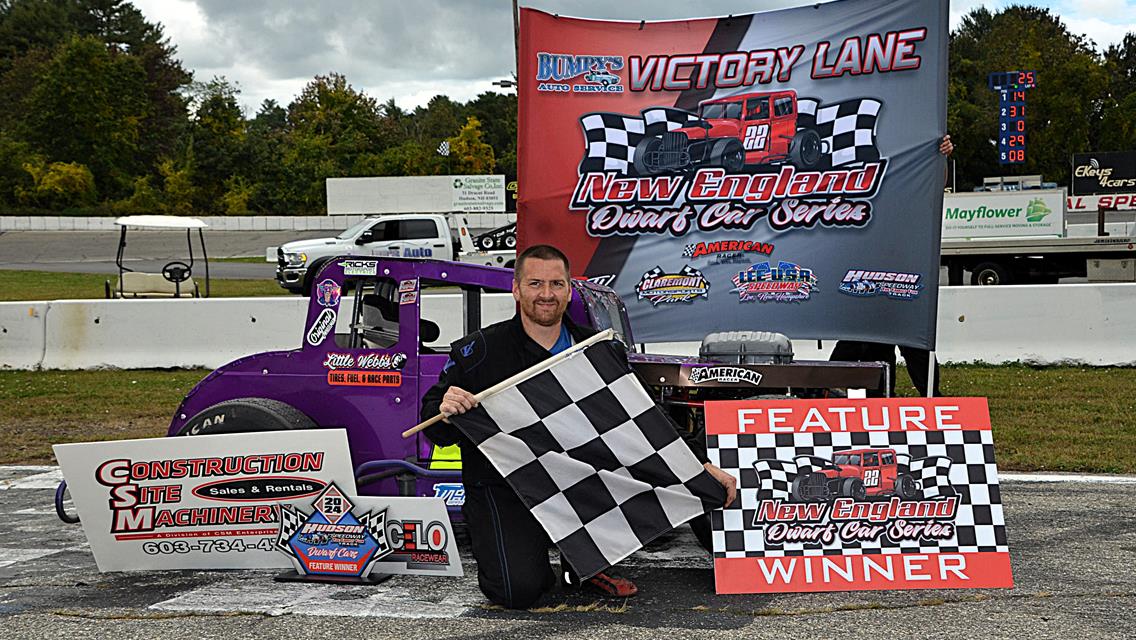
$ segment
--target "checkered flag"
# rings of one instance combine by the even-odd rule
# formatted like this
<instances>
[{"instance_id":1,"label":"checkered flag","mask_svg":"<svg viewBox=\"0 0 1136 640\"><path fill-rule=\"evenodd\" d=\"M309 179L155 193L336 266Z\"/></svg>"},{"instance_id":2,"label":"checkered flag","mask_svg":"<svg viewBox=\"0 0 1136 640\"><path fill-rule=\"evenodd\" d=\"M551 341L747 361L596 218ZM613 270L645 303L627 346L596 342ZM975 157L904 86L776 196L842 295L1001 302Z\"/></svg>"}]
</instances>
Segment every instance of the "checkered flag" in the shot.
<instances>
[{"instance_id":1,"label":"checkered flag","mask_svg":"<svg viewBox=\"0 0 1136 640\"><path fill-rule=\"evenodd\" d=\"M585 155L579 167L579 174L614 170L623 175L635 176L634 161L634 149L644 137L654 137L679 128L693 125L702 120L696 113L669 107L653 107L641 111L639 117L613 113L589 113L580 118L585 140Z\"/></svg>"},{"instance_id":2,"label":"checkered flag","mask_svg":"<svg viewBox=\"0 0 1136 640\"><path fill-rule=\"evenodd\" d=\"M292 505L279 505L277 508L278 518L280 522L280 527L276 542L276 548L292 557L292 552L289 546L289 541L294 534L300 527L307 516L300 512Z\"/></svg>"},{"instance_id":3,"label":"checkered flag","mask_svg":"<svg viewBox=\"0 0 1136 640\"><path fill-rule=\"evenodd\" d=\"M450 155L450 144L448 140L444 140L438 145L437 149L437 153L442 156L447 157Z\"/></svg>"},{"instance_id":4,"label":"checkered flag","mask_svg":"<svg viewBox=\"0 0 1136 640\"><path fill-rule=\"evenodd\" d=\"M722 506L725 490L702 467L661 410L654 404L610 339L573 353L546 370L480 401L478 409L450 418L508 481L579 576L587 578L622 560L654 538L703 513Z\"/></svg>"},{"instance_id":5,"label":"checkered flag","mask_svg":"<svg viewBox=\"0 0 1136 640\"><path fill-rule=\"evenodd\" d=\"M853 99L830 105L822 105L818 100L810 98L799 98L797 128L802 129L813 129L819 134L823 148L827 148L830 167L838 167L844 165L880 161L880 154L875 142L876 123L882 103L871 99Z\"/></svg>"},{"instance_id":6,"label":"checkered flag","mask_svg":"<svg viewBox=\"0 0 1136 640\"><path fill-rule=\"evenodd\" d=\"M897 453L897 473L911 475L917 482L921 490L921 499L953 495L954 491L949 478L952 462L951 458L944 456L932 456L913 460L908 454Z\"/></svg>"},{"instance_id":7,"label":"checkered flag","mask_svg":"<svg viewBox=\"0 0 1136 640\"><path fill-rule=\"evenodd\" d=\"M791 496L791 483L799 474L797 464L780 460L769 460L759 459L753 464L759 480L761 493L775 500L789 500Z\"/></svg>"},{"instance_id":8,"label":"checkered flag","mask_svg":"<svg viewBox=\"0 0 1136 640\"><path fill-rule=\"evenodd\" d=\"M686 244L682 253L682 257L689 258L693 258L695 252L696 246L695 244L688 244L687 246Z\"/></svg>"}]
</instances>

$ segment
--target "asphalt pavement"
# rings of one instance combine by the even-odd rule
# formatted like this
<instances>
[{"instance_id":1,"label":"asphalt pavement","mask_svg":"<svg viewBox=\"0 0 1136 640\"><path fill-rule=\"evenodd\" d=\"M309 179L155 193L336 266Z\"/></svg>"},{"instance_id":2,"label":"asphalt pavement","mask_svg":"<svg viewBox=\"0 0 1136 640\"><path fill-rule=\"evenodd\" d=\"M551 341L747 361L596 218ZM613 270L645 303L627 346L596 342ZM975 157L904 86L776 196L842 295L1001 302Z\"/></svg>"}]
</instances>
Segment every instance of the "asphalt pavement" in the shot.
<instances>
[{"instance_id":1,"label":"asphalt pavement","mask_svg":"<svg viewBox=\"0 0 1136 640\"><path fill-rule=\"evenodd\" d=\"M710 562L686 529L668 536L619 565L623 573L639 583L641 595L627 600L606 600L576 591L554 591L531 611L508 611L489 606L476 586L476 567L463 547L464 578L396 577L375 587L274 583L272 571L195 571L98 573L80 526L59 523L52 507L53 490L60 476L52 467L0 467L0 634L14 638L316 638L582 638L956 638L1128 638L1136 618L1136 521L1131 506L1136 499L1136 479L1105 483L1089 477L1059 482L1004 481L1002 491L1016 587L1008 590L888 591L811 594L714 595Z\"/></svg>"}]
</instances>

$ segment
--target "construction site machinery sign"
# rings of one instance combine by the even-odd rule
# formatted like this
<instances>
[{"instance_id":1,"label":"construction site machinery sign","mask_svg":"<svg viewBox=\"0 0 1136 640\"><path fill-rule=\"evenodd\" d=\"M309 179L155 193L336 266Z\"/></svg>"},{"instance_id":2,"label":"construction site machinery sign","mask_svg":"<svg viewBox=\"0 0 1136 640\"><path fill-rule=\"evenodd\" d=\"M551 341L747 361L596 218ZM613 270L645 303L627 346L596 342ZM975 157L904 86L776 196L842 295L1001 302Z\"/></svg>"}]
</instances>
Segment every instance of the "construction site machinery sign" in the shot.
<instances>
[{"instance_id":1,"label":"construction site machinery sign","mask_svg":"<svg viewBox=\"0 0 1136 640\"><path fill-rule=\"evenodd\" d=\"M709 460L738 479L738 499L711 515L716 592L741 593L964 588L1011 588L1013 583L988 407L985 398L873 399L717 401L705 403Z\"/></svg>"},{"instance_id":2,"label":"construction site machinery sign","mask_svg":"<svg viewBox=\"0 0 1136 640\"><path fill-rule=\"evenodd\" d=\"M65 444L53 447L100 571L167 569L211 569L288 567L292 564L276 549L280 505L295 505L306 508L331 482L355 492L353 469L344 429L214 435Z\"/></svg>"},{"instance_id":3,"label":"construction site machinery sign","mask_svg":"<svg viewBox=\"0 0 1136 640\"><path fill-rule=\"evenodd\" d=\"M944 198L943 207L942 238L994 238L1024 236L1063 236L1065 232L1065 212L1066 196L1065 189L947 194Z\"/></svg>"},{"instance_id":4,"label":"construction site machinery sign","mask_svg":"<svg viewBox=\"0 0 1136 640\"><path fill-rule=\"evenodd\" d=\"M945 132L947 1L849 0L766 13L668 22L616 22L573 19L523 8L520 20L519 118L519 240L522 247L550 242L568 253L574 274L608 282L625 301L638 338L646 342L700 339L710 332L761 329L782 332L794 338L842 338L892 342L927 348L934 347L944 158L936 151ZM895 280L914 285L893 296Z\"/></svg>"}]
</instances>

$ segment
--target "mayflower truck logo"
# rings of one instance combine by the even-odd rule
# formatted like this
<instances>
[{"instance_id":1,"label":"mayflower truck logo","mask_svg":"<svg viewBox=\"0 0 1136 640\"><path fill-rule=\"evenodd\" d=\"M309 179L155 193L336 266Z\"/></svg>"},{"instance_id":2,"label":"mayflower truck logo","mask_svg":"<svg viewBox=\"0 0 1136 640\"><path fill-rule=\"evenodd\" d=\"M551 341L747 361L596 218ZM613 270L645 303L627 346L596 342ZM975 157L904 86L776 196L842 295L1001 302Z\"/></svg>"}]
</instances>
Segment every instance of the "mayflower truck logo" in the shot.
<instances>
[{"instance_id":1,"label":"mayflower truck logo","mask_svg":"<svg viewBox=\"0 0 1136 640\"><path fill-rule=\"evenodd\" d=\"M812 270L790 262L780 261L775 268L768 262L757 263L732 278L735 288L730 291L738 294L740 302L756 301L761 302L799 302L808 299L817 286L817 279Z\"/></svg>"},{"instance_id":2,"label":"mayflower truck logo","mask_svg":"<svg viewBox=\"0 0 1136 640\"><path fill-rule=\"evenodd\" d=\"M1027 222L1040 222L1048 215L1053 212L1044 203L1039 197L1031 200L1026 209L1026 218Z\"/></svg>"},{"instance_id":3,"label":"mayflower truck logo","mask_svg":"<svg viewBox=\"0 0 1136 640\"><path fill-rule=\"evenodd\" d=\"M658 266L645 273L635 288L639 300L648 299L652 304L690 302L699 297L706 298L710 287L709 282L700 271L685 264L679 273L666 273Z\"/></svg>"},{"instance_id":4,"label":"mayflower truck logo","mask_svg":"<svg viewBox=\"0 0 1136 640\"><path fill-rule=\"evenodd\" d=\"M847 271L839 287L840 292L850 295L861 297L871 297L879 295L897 299L908 300L916 298L923 287L919 282L921 278L920 274L885 271L870 271L853 269Z\"/></svg>"},{"instance_id":5,"label":"mayflower truck logo","mask_svg":"<svg viewBox=\"0 0 1136 640\"><path fill-rule=\"evenodd\" d=\"M543 92L578 93L622 93L621 78L613 72L624 69L624 58L620 56L592 55L573 55L546 53L537 53L537 90ZM581 77L582 83L569 84L569 82Z\"/></svg>"},{"instance_id":6,"label":"mayflower truck logo","mask_svg":"<svg viewBox=\"0 0 1136 640\"><path fill-rule=\"evenodd\" d=\"M595 237L652 233L682 236L691 231L747 230L763 218L776 232L796 228L867 226L872 213L871 200L882 183L887 164L876 146L875 131L883 103L872 99L851 99L828 105L788 90L747 93L705 101L693 112L670 107L651 107L634 116L616 113L588 113L580 118L586 150L579 166L579 179L568 208L588 211L587 232Z\"/></svg>"},{"instance_id":7,"label":"mayflower truck logo","mask_svg":"<svg viewBox=\"0 0 1136 640\"><path fill-rule=\"evenodd\" d=\"M291 559L299 572L308 575L326 575L356 577L365 577L376 561L392 553L394 548L388 539L386 527L386 508L376 513L370 511L357 515L352 512L353 505L333 482L313 501L314 512L307 514L289 505L279 506L280 526L275 547Z\"/></svg>"}]
</instances>

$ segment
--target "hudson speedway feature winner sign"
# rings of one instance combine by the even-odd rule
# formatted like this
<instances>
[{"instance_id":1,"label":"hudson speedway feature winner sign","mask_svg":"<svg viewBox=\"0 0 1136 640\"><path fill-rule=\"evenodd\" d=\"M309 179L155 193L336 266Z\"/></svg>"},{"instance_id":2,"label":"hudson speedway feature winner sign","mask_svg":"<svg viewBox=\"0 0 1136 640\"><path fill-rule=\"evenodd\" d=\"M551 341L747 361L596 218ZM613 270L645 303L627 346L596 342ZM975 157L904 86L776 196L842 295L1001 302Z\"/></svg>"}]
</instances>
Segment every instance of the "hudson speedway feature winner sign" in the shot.
<instances>
[{"instance_id":1,"label":"hudson speedway feature winner sign","mask_svg":"<svg viewBox=\"0 0 1136 640\"><path fill-rule=\"evenodd\" d=\"M737 478L739 499L724 509L712 513L716 589L720 593L966 588L1011 588L1013 584L987 405L984 398L781 400L707 402L706 411L709 460Z\"/></svg>"},{"instance_id":2,"label":"hudson speedway feature winner sign","mask_svg":"<svg viewBox=\"0 0 1136 640\"><path fill-rule=\"evenodd\" d=\"M848 0L760 14L657 23L591 21L522 9L520 49L520 166L519 234L522 246L548 241L567 251L576 274L609 283L624 299L639 339L649 341L701 339L707 332L759 328L784 332L796 338L844 338L896 342L932 349L934 341L944 160L936 150L945 129L947 6L945 1ZM861 273L888 274L903 281L930 283L902 296L875 295L875 282L846 283L846 275Z\"/></svg>"}]
</instances>

